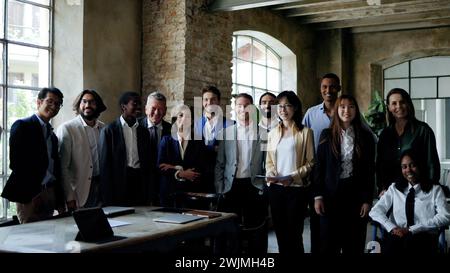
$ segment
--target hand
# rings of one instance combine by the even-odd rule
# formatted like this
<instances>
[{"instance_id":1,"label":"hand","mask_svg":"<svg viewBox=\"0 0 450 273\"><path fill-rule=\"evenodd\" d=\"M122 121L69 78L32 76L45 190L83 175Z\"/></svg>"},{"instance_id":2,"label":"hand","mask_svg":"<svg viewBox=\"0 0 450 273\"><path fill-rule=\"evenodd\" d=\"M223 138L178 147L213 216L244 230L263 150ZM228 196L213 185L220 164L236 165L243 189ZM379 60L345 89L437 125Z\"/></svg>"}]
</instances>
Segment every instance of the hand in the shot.
<instances>
[{"instance_id":1,"label":"hand","mask_svg":"<svg viewBox=\"0 0 450 273\"><path fill-rule=\"evenodd\" d=\"M319 215L323 216L325 212L325 208L324 204L323 199L319 198L321 199L316 199L314 203L314 208L316 213Z\"/></svg>"},{"instance_id":2,"label":"hand","mask_svg":"<svg viewBox=\"0 0 450 273\"><path fill-rule=\"evenodd\" d=\"M66 212L66 210L65 206L60 206L62 207L57 208L58 214L62 214Z\"/></svg>"},{"instance_id":3,"label":"hand","mask_svg":"<svg viewBox=\"0 0 450 273\"><path fill-rule=\"evenodd\" d=\"M401 238L405 236L409 233L409 230L406 228L401 228L397 227L395 228L391 231L391 233L392 235L397 236Z\"/></svg>"},{"instance_id":4,"label":"hand","mask_svg":"<svg viewBox=\"0 0 450 273\"><path fill-rule=\"evenodd\" d=\"M66 202L68 212L69 211L73 211L77 209L78 207L77 208L76 200L71 200Z\"/></svg>"},{"instance_id":5,"label":"hand","mask_svg":"<svg viewBox=\"0 0 450 273\"><path fill-rule=\"evenodd\" d=\"M360 213L360 217L362 218L367 217L370 209L370 205L367 203L363 203L361 207Z\"/></svg>"},{"instance_id":6,"label":"hand","mask_svg":"<svg viewBox=\"0 0 450 273\"><path fill-rule=\"evenodd\" d=\"M176 169L174 165L163 163L159 165L160 170L165 171L169 170L170 169Z\"/></svg>"},{"instance_id":7,"label":"hand","mask_svg":"<svg viewBox=\"0 0 450 273\"><path fill-rule=\"evenodd\" d=\"M185 170L181 170L178 174L179 177L187 180L192 181L196 180L201 174L199 172L195 172L195 169L193 168Z\"/></svg>"}]
</instances>

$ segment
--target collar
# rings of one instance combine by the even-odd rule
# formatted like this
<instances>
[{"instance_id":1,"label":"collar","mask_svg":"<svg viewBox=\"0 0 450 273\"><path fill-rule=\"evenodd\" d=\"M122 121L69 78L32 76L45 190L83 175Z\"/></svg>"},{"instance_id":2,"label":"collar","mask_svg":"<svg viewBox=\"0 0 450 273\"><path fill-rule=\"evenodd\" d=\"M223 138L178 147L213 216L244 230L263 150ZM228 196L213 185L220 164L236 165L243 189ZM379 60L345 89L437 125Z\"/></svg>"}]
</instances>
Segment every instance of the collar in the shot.
<instances>
[{"instance_id":1,"label":"collar","mask_svg":"<svg viewBox=\"0 0 450 273\"><path fill-rule=\"evenodd\" d=\"M345 129L341 129L341 134L343 135L354 136L354 130L352 124L349 128Z\"/></svg>"},{"instance_id":2,"label":"collar","mask_svg":"<svg viewBox=\"0 0 450 273\"><path fill-rule=\"evenodd\" d=\"M263 120L262 118L258 125L262 128L268 130L270 130L274 128L278 125L279 121L278 118L271 118L270 124L268 124L268 125L263 123L264 118Z\"/></svg>"},{"instance_id":3,"label":"collar","mask_svg":"<svg viewBox=\"0 0 450 273\"><path fill-rule=\"evenodd\" d=\"M122 127L126 127L125 126L132 128L132 129L137 127L138 125L137 119L134 124L130 127L126 121L124 119L122 115L120 115L120 120Z\"/></svg>"},{"instance_id":4,"label":"collar","mask_svg":"<svg viewBox=\"0 0 450 273\"><path fill-rule=\"evenodd\" d=\"M37 118L41 126L42 127L43 127L47 126L47 122L46 124L36 113L35 115ZM50 123L48 123L52 129L53 129Z\"/></svg>"},{"instance_id":5,"label":"collar","mask_svg":"<svg viewBox=\"0 0 450 273\"><path fill-rule=\"evenodd\" d=\"M80 119L83 126L84 127L88 127L95 128L95 129L99 127L99 125L98 120L95 120L95 122L94 126L90 127L92 126L89 126L81 116L82 115L78 115L79 119Z\"/></svg>"},{"instance_id":6,"label":"collar","mask_svg":"<svg viewBox=\"0 0 450 273\"><path fill-rule=\"evenodd\" d=\"M323 102L319 105L319 109L323 112L325 113L325 103Z\"/></svg>"},{"instance_id":7,"label":"collar","mask_svg":"<svg viewBox=\"0 0 450 273\"><path fill-rule=\"evenodd\" d=\"M161 129L162 131L162 119L160 123L156 125L152 123L148 117L147 118L147 128L151 128L155 126L158 128L156 129Z\"/></svg>"}]
</instances>

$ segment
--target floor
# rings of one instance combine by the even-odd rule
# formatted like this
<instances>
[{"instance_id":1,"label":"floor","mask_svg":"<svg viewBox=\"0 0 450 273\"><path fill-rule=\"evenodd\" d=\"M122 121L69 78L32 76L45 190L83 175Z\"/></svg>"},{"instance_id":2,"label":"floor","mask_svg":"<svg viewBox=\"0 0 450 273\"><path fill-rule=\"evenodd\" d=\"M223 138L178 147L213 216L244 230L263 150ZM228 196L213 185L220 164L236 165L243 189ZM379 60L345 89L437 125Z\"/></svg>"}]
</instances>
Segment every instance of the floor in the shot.
<instances>
[{"instance_id":1,"label":"floor","mask_svg":"<svg viewBox=\"0 0 450 273\"><path fill-rule=\"evenodd\" d=\"M310 231L309 218L306 218L304 222L303 242L305 251L305 253L310 253ZM278 247L276 238L275 233L273 229L269 231L268 240L268 253L278 253ZM366 243L368 243L373 240L373 233L374 227L370 224L368 224L367 230L367 234ZM447 244L450 244L450 230L446 228L445 235ZM449 245L447 245L448 249Z\"/></svg>"}]
</instances>

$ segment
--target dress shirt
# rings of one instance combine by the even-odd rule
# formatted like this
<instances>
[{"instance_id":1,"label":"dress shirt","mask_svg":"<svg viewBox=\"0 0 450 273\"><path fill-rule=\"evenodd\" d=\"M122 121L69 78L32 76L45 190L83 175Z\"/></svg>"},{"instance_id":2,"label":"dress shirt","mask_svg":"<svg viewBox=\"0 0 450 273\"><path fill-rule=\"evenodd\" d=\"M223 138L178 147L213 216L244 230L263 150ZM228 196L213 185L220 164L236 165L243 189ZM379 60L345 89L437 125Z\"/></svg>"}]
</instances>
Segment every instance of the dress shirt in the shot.
<instances>
[{"instance_id":1,"label":"dress shirt","mask_svg":"<svg viewBox=\"0 0 450 273\"><path fill-rule=\"evenodd\" d=\"M277 170L278 176L291 176L295 174L296 170L296 160L295 141L292 135L288 137L282 137L277 147L276 152L277 162L276 160ZM278 183L276 183L282 185L284 184Z\"/></svg>"},{"instance_id":2,"label":"dress shirt","mask_svg":"<svg viewBox=\"0 0 450 273\"><path fill-rule=\"evenodd\" d=\"M163 128L162 121L158 124L156 125L151 122L150 119L147 118L147 121L148 129L153 128L151 127L156 126L157 130L158 140L157 147L159 147L159 144L161 140L162 132Z\"/></svg>"},{"instance_id":3,"label":"dress shirt","mask_svg":"<svg viewBox=\"0 0 450 273\"><path fill-rule=\"evenodd\" d=\"M137 145L137 130L138 124L137 119L131 128L121 115L120 120L122 125L123 133L126 147L127 159L127 166L133 168L140 168L140 164Z\"/></svg>"},{"instance_id":4,"label":"dress shirt","mask_svg":"<svg viewBox=\"0 0 450 273\"><path fill-rule=\"evenodd\" d=\"M236 178L247 178L251 177L251 170L252 146L252 141L256 140L256 134L254 131L252 124L250 124L247 126L241 125L238 121L237 126L237 150L238 148L237 155L238 155L237 159L238 163L236 175Z\"/></svg>"},{"instance_id":5,"label":"dress shirt","mask_svg":"<svg viewBox=\"0 0 450 273\"><path fill-rule=\"evenodd\" d=\"M353 162L354 140L355 136L353 127L351 125L347 130L342 129L341 134L341 139L342 139L340 147L341 149L341 169L340 178L343 179L350 177L353 175Z\"/></svg>"},{"instance_id":6,"label":"dress shirt","mask_svg":"<svg viewBox=\"0 0 450 273\"><path fill-rule=\"evenodd\" d=\"M414 234L419 232L430 231L435 231L440 227L449 225L450 221L450 211L443 191L440 185L433 185L432 189L427 193L421 190L420 185L416 184L414 187L415 191L414 222L415 224L409 227L409 231ZM378 222L389 232L396 227L407 228L407 221L405 207L406 197L412 185L408 185L402 192L398 190L393 182L372 209L369 214L372 219ZM392 213L389 217L385 216L392 206Z\"/></svg>"},{"instance_id":7,"label":"dress shirt","mask_svg":"<svg viewBox=\"0 0 450 273\"><path fill-rule=\"evenodd\" d=\"M205 115L205 121L206 119L205 125L203 129L204 139L205 145L207 145L215 139L217 133L216 130L218 120L217 116L215 116L211 119L208 119Z\"/></svg>"},{"instance_id":8,"label":"dress shirt","mask_svg":"<svg viewBox=\"0 0 450 273\"><path fill-rule=\"evenodd\" d=\"M92 161L93 165L93 171L92 176L97 176L100 174L99 165L99 158L98 147L100 132L99 122L96 119L94 126L89 126L80 115L78 116L82 123L86 133L88 140L90 148Z\"/></svg>"},{"instance_id":9,"label":"dress shirt","mask_svg":"<svg viewBox=\"0 0 450 273\"><path fill-rule=\"evenodd\" d=\"M322 130L329 127L331 122L330 117L326 114L325 110L324 103L319 104L308 109L302 121L303 125L313 130L315 151L317 152L317 150L319 143L320 137Z\"/></svg>"},{"instance_id":10,"label":"dress shirt","mask_svg":"<svg viewBox=\"0 0 450 273\"><path fill-rule=\"evenodd\" d=\"M53 172L54 170L54 161L52 157L52 143L51 136L53 129L50 124L51 123L46 123L37 115L36 115L42 128L43 132L44 139L46 143L47 152L48 160L48 165L47 169L46 174L41 184L44 185L48 183L50 183L56 179Z\"/></svg>"}]
</instances>

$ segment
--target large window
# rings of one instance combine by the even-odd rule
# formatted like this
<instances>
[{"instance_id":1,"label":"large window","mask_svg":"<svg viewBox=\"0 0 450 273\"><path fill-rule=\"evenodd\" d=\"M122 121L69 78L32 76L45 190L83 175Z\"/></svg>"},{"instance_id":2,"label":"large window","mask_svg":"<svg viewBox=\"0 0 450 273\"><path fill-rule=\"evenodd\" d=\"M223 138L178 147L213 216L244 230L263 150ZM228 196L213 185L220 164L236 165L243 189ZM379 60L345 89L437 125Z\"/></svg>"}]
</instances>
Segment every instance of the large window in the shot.
<instances>
[{"instance_id":1,"label":"large window","mask_svg":"<svg viewBox=\"0 0 450 273\"><path fill-rule=\"evenodd\" d=\"M392 88L397 87L405 89L410 94L414 104L417 118L429 124L432 128L436 136L437 146L441 161L444 164L450 160L450 146L446 140L450 135L450 56L434 56L432 57L420 58L404 62L388 68L384 70L384 97Z\"/></svg>"},{"instance_id":2,"label":"large window","mask_svg":"<svg viewBox=\"0 0 450 273\"><path fill-rule=\"evenodd\" d=\"M233 68L232 73L233 89L232 94L247 93L251 95L254 99L255 104L257 104L261 95L265 92L269 91L275 94L279 93L281 89L281 79L282 75L281 71L282 59L275 51L263 42L255 37L244 35L233 35Z\"/></svg>"},{"instance_id":3,"label":"large window","mask_svg":"<svg viewBox=\"0 0 450 273\"><path fill-rule=\"evenodd\" d=\"M52 0L0 0L0 45L1 54L0 79L1 88L0 97L0 120L1 124L0 153L0 184L2 189L10 173L8 145L10 127L15 120L31 115L35 112L37 94L40 88L49 86L51 81L50 76L52 45L51 38ZM11 217L15 212L15 206L10 206L7 200L3 199L0 203L0 218Z\"/></svg>"}]
</instances>

